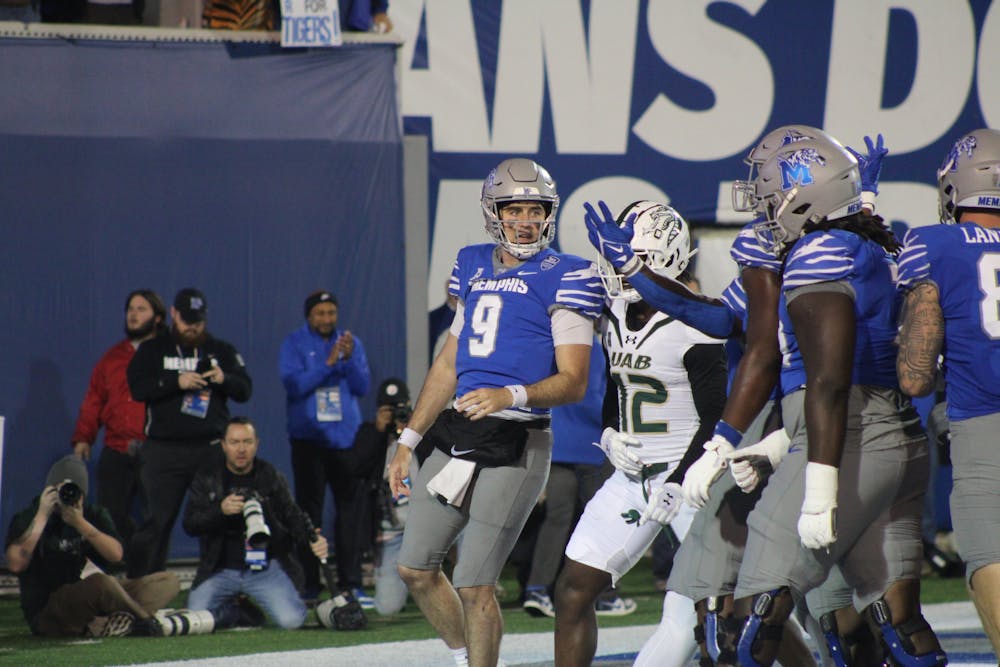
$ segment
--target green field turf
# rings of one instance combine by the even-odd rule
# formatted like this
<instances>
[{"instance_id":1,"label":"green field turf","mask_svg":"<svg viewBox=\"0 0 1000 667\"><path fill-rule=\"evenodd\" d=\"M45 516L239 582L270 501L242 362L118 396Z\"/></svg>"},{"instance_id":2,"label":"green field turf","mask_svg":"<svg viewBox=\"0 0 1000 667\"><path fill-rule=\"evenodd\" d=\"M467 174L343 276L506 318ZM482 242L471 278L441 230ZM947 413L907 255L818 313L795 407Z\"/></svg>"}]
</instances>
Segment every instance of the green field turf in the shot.
<instances>
[{"instance_id":1,"label":"green field turf","mask_svg":"<svg viewBox=\"0 0 1000 667\"><path fill-rule=\"evenodd\" d=\"M280 651L301 650L370 643L432 638L434 633L411 602L398 617L384 618L369 612L369 629L356 632L337 632L319 627L311 611L306 628L296 631L284 631L268 628L249 631L226 631L210 635L158 638L118 638L99 640L52 640L31 636L24 621L16 598L1 598L0 603L0 665L114 665ZM640 608L630 616L600 619L600 626L608 627L654 624L659 621L662 597L654 588L650 559L644 559L622 581L623 594L636 599ZM522 611L517 599L519 590L512 573L506 571L501 583L505 591L502 601L506 633L552 632L553 619L531 617ZM922 598L925 604L967 600L963 579L942 579L930 577L923 580ZM173 605L182 606L186 594L182 593Z\"/></svg>"}]
</instances>

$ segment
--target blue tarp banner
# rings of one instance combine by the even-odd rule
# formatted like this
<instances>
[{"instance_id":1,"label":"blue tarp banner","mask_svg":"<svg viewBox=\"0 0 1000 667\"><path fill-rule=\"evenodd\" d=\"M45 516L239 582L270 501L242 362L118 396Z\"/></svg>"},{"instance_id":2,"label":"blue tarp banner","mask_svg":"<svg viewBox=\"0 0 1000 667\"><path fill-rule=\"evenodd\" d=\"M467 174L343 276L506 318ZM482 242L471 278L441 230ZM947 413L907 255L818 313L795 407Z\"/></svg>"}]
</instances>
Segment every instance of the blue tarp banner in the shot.
<instances>
[{"instance_id":1,"label":"blue tarp banner","mask_svg":"<svg viewBox=\"0 0 1000 667\"><path fill-rule=\"evenodd\" d=\"M0 413L7 418L0 515L4 533L14 512L41 490L49 464L69 451L74 422L93 366L106 349L123 337L124 299L130 290L144 286L158 291L169 306L178 288L201 287L209 304L208 330L238 347L254 381L254 394L248 405L231 404L231 412L255 418L262 438L261 455L289 473L283 389L277 371L278 349L284 336L302 324L304 296L318 288L330 289L340 298L340 323L365 342L375 380L405 373L403 262L402 153L392 45L353 45L334 50L281 50L272 45L0 39L0 229ZM197 556L197 544L175 530L173 557ZM372 414L374 389L364 403L364 414Z\"/></svg>"}]
</instances>

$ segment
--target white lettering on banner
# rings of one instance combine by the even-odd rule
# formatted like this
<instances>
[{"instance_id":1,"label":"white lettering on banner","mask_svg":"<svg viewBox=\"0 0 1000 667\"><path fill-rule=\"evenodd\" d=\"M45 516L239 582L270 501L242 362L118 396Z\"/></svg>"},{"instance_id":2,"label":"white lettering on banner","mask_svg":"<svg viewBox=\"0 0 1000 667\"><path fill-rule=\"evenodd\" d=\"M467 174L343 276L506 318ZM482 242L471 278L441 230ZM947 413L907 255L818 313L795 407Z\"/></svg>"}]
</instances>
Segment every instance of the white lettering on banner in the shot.
<instances>
[{"instance_id":1,"label":"white lettering on banner","mask_svg":"<svg viewBox=\"0 0 1000 667\"><path fill-rule=\"evenodd\" d=\"M707 161L725 158L744 149L763 132L771 114L774 96L774 77L767 56L758 45L743 35L709 20L705 9L716 0L649 0L647 18L652 44L664 62L709 87L716 101L709 110L687 110L660 93L632 128L636 135L652 148L666 155L684 160ZM765 0L729 0L754 15L765 4Z\"/></svg>"},{"instance_id":2,"label":"white lettering on banner","mask_svg":"<svg viewBox=\"0 0 1000 667\"><path fill-rule=\"evenodd\" d=\"M343 44L340 29L339 9L337 0L282 0L281 5L282 23L281 46L286 47L334 47Z\"/></svg>"},{"instance_id":3,"label":"white lettering on banner","mask_svg":"<svg viewBox=\"0 0 1000 667\"><path fill-rule=\"evenodd\" d=\"M927 147L951 129L964 107L970 90L975 46L975 23L967 2L927 2L923 0L870 0L866 2L835 2L824 125L824 129L847 143L859 142L863 136L882 131L886 133L887 144L895 156ZM889 12L895 9L909 13L916 24L918 51L913 83L907 97L895 107L885 109L882 104L886 56L892 45L888 43Z\"/></svg>"},{"instance_id":4,"label":"white lettering on banner","mask_svg":"<svg viewBox=\"0 0 1000 667\"><path fill-rule=\"evenodd\" d=\"M583 184L562 200L557 228L557 236L560 250L586 258L596 258L596 251L590 243L584 223L584 214L583 203L589 202L596 207L599 200L605 201L615 216L629 204L635 201L645 200L669 204L670 198L656 185L638 177L626 176L608 176L594 179Z\"/></svg>"},{"instance_id":5,"label":"white lettering on banner","mask_svg":"<svg viewBox=\"0 0 1000 667\"><path fill-rule=\"evenodd\" d=\"M577 0L507 0L502 5L501 28L494 100L492 146L494 151L534 153L538 150L546 83L548 87L557 151L562 154L624 154L627 148L638 18L638 0L595 0L590 3L589 31L585 31L581 3Z\"/></svg>"},{"instance_id":6,"label":"white lettering on banner","mask_svg":"<svg viewBox=\"0 0 1000 667\"><path fill-rule=\"evenodd\" d=\"M432 151L473 153L490 151L490 136L481 69L470 0L412 0L393 4L392 11L394 26L404 40L403 57L404 68L400 83L403 116L429 116L432 120ZM422 17L426 28L428 69L415 69L411 66Z\"/></svg>"},{"instance_id":7,"label":"white lettering on banner","mask_svg":"<svg viewBox=\"0 0 1000 667\"><path fill-rule=\"evenodd\" d=\"M977 86L980 108L985 121L984 126L992 128L1000 127L1000 78L996 73L996 65L1000 60L1000 3L992 3L984 19L979 40L979 47L977 73ZM965 128L969 130L974 128Z\"/></svg>"}]
</instances>

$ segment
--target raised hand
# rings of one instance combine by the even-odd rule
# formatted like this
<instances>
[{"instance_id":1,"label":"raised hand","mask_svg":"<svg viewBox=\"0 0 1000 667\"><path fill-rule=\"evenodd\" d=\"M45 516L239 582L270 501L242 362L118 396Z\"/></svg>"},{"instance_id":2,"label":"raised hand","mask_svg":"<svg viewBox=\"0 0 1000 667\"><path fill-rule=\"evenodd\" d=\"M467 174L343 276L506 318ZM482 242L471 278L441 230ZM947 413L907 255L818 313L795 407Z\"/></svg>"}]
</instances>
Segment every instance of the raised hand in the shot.
<instances>
[{"instance_id":1,"label":"raised hand","mask_svg":"<svg viewBox=\"0 0 1000 667\"><path fill-rule=\"evenodd\" d=\"M864 155L847 146L847 150L858 160L860 170L862 190L878 194L878 184L883 161L890 151L884 145L881 132L874 143L870 136L865 136L864 140L869 154Z\"/></svg>"},{"instance_id":2,"label":"raised hand","mask_svg":"<svg viewBox=\"0 0 1000 667\"><path fill-rule=\"evenodd\" d=\"M619 226L604 200L597 203L602 213L597 212L589 202L584 204L585 212L584 221L588 231L588 238L601 255L617 270L628 277L639 270L641 262L636 256L630 245L634 232L633 226L635 215L630 215L623 226Z\"/></svg>"}]
</instances>

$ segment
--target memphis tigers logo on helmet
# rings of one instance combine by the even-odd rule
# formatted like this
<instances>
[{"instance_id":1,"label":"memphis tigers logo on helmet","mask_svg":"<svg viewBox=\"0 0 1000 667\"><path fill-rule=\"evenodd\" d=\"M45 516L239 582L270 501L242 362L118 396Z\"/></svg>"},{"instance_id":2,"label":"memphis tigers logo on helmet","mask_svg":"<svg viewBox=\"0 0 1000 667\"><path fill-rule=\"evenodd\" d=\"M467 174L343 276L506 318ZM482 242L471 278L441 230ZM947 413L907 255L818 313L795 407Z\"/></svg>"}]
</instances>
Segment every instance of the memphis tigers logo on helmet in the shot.
<instances>
[{"instance_id":1,"label":"memphis tigers logo on helmet","mask_svg":"<svg viewBox=\"0 0 1000 667\"><path fill-rule=\"evenodd\" d=\"M967 158L971 159L977 144L976 136L967 135L955 143L946 158L938 172L942 174L947 171L953 172L957 171L962 152L964 152Z\"/></svg>"},{"instance_id":2,"label":"memphis tigers logo on helmet","mask_svg":"<svg viewBox=\"0 0 1000 667\"><path fill-rule=\"evenodd\" d=\"M810 165L817 164L821 166L825 164L824 159L814 147L795 151L782 158L779 158L779 164L782 180L781 190L789 190L793 187L812 184L814 180Z\"/></svg>"}]
</instances>

